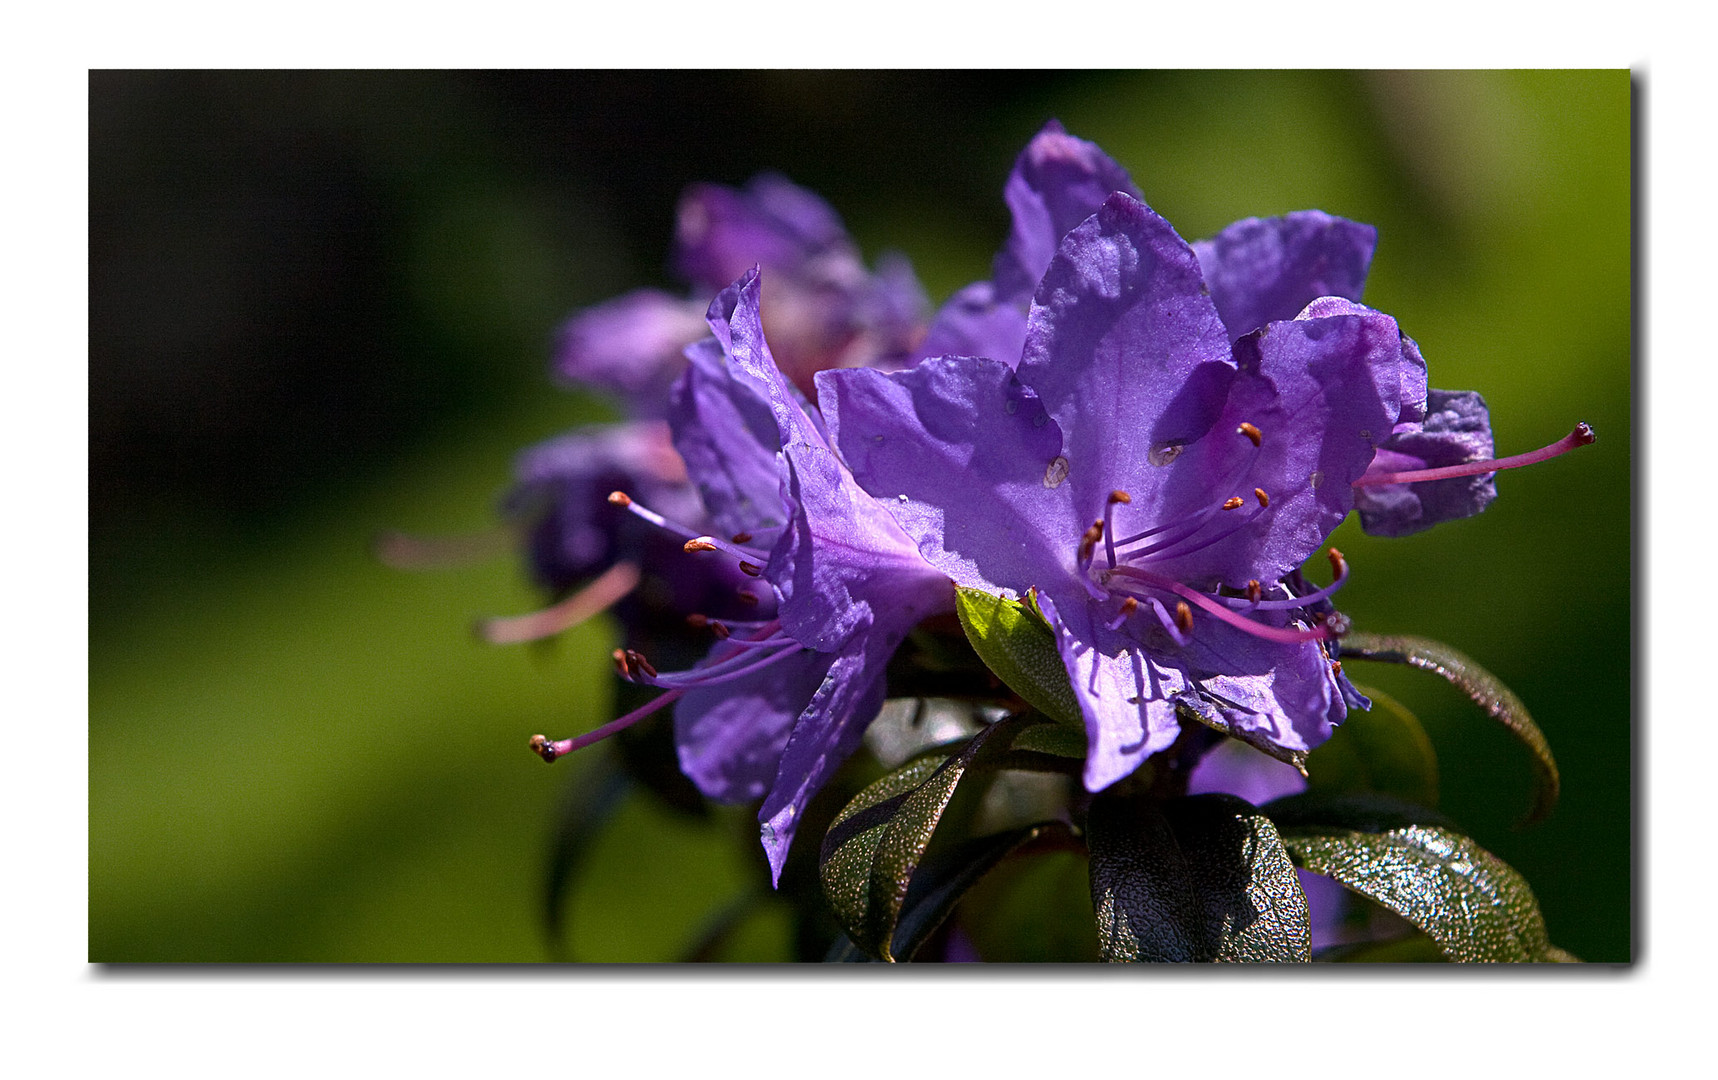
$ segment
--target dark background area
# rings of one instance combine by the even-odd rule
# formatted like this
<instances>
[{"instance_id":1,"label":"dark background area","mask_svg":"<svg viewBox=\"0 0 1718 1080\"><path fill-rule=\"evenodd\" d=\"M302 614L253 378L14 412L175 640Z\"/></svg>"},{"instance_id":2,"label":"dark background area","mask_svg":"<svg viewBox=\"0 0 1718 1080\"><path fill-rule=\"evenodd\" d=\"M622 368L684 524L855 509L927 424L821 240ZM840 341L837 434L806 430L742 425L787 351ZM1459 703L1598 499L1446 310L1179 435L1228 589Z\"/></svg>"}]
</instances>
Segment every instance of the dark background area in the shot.
<instances>
[{"instance_id":1,"label":"dark background area","mask_svg":"<svg viewBox=\"0 0 1718 1080\"><path fill-rule=\"evenodd\" d=\"M1396 542L1338 533L1356 573L1341 600L1359 627L1448 640L1503 677L1531 706L1564 767L1564 804L1544 826L1511 828L1530 798L1526 756L1447 687L1415 672L1357 673L1418 711L1442 753L1444 808L1534 884L1556 942L1591 961L1631 957L1631 503L1629 82L1627 72L777 72L630 73L92 72L90 79L90 943L92 960L528 960L546 957L536 906L555 802L581 779L576 761L547 772L523 748L533 730L584 731L608 716L607 626L594 623L541 650L492 650L469 637L469 620L538 603L508 561L438 575L406 576L374 564L365 545L381 527L456 534L488 527L514 452L608 407L550 387L545 371L551 334L571 310L644 283L678 288L665 269L676 198L695 179L735 183L771 168L824 195L868 254L905 251L936 303L987 269L1008 224L1000 188L1016 152L1051 115L1105 147L1189 240L1240 217L1317 207L1379 225L1381 238L1366 301L1396 315L1430 360L1433 385L1485 393L1502 454L1544 445L1584 418L1601 434L1595 448L1499 479L1500 498L1484 516ZM731 840L751 826L743 809L693 824L641 803L624 809L571 901L595 959L674 957L713 906L757 882ZM783 928L765 923L736 947L736 958L781 957Z\"/></svg>"}]
</instances>

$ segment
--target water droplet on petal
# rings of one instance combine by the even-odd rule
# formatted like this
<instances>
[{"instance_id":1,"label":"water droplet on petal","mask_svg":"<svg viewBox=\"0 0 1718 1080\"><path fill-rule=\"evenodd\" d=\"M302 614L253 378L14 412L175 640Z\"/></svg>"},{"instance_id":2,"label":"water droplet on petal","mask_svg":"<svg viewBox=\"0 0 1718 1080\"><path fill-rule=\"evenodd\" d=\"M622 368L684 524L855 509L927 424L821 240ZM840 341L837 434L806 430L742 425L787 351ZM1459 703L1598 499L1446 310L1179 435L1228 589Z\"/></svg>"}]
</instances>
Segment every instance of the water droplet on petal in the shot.
<instances>
[{"instance_id":1,"label":"water droplet on petal","mask_svg":"<svg viewBox=\"0 0 1718 1080\"><path fill-rule=\"evenodd\" d=\"M1044 476L1043 483L1046 488L1054 489L1061 485L1067 478L1069 471L1069 463L1067 457L1059 455L1048 465Z\"/></svg>"},{"instance_id":2,"label":"water droplet on petal","mask_svg":"<svg viewBox=\"0 0 1718 1080\"><path fill-rule=\"evenodd\" d=\"M1018 401L1010 398L1005 405L1005 412L1009 415L1014 415L1018 409Z\"/></svg>"},{"instance_id":3,"label":"water droplet on petal","mask_svg":"<svg viewBox=\"0 0 1718 1080\"><path fill-rule=\"evenodd\" d=\"M898 495L899 502L906 503L910 501L908 494L902 493Z\"/></svg>"},{"instance_id":4,"label":"water droplet on petal","mask_svg":"<svg viewBox=\"0 0 1718 1080\"><path fill-rule=\"evenodd\" d=\"M1164 441L1153 444L1148 451L1148 461L1151 465L1160 467L1166 466L1175 460L1184 450L1184 444L1172 441Z\"/></svg>"},{"instance_id":5,"label":"water droplet on petal","mask_svg":"<svg viewBox=\"0 0 1718 1080\"><path fill-rule=\"evenodd\" d=\"M1309 475L1309 484L1311 488L1316 489L1321 485L1323 478L1323 471L1316 471Z\"/></svg>"}]
</instances>

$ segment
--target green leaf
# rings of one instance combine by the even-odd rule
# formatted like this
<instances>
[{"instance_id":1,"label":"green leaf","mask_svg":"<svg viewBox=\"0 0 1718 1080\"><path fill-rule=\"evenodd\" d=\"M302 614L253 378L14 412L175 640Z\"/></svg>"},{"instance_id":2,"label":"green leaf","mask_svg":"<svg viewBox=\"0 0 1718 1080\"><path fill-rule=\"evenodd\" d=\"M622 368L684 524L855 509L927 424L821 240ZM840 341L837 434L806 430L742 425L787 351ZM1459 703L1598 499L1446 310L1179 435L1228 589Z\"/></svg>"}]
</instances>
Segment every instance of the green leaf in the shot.
<instances>
[{"instance_id":1,"label":"green leaf","mask_svg":"<svg viewBox=\"0 0 1718 1080\"><path fill-rule=\"evenodd\" d=\"M1226 795L1202 795L1161 802L1100 795L1092 804L1088 826L1092 894L1102 957L1111 961L1169 961L1310 962L1310 926L1307 904L1289 856L1271 821L1245 801Z\"/></svg>"},{"instance_id":2,"label":"green leaf","mask_svg":"<svg viewBox=\"0 0 1718 1080\"><path fill-rule=\"evenodd\" d=\"M1537 780L1535 801L1523 824L1543 820L1557 803L1561 778L1547 742L1520 699L1503 683L1464 654L1439 642L1415 636L1350 633L1341 640L1341 655L1345 661L1352 658L1405 664L1437 673L1450 681L1513 733L1531 752Z\"/></svg>"},{"instance_id":3,"label":"green leaf","mask_svg":"<svg viewBox=\"0 0 1718 1080\"><path fill-rule=\"evenodd\" d=\"M1356 831L1327 826L1283 825L1281 838L1300 866L1329 877L1396 912L1431 937L1451 960L1462 962L1551 962L1561 953L1550 945L1541 913L1529 886L1514 870L1467 837L1441 826L1414 825L1377 832Z\"/></svg>"},{"instance_id":4,"label":"green leaf","mask_svg":"<svg viewBox=\"0 0 1718 1080\"><path fill-rule=\"evenodd\" d=\"M974 650L999 679L1034 708L1057 721L1083 727L1082 713L1075 697L1052 631L1031 601L1014 601L976 589L961 587L957 589L957 615Z\"/></svg>"},{"instance_id":5,"label":"green leaf","mask_svg":"<svg viewBox=\"0 0 1718 1080\"><path fill-rule=\"evenodd\" d=\"M1438 799L1438 768L1435 750L1416 717L1392 697L1369 687L1361 690L1374 701L1370 711L1352 710L1330 739L1312 752L1308 760L1309 791L1380 792L1425 806L1435 806Z\"/></svg>"},{"instance_id":6,"label":"green leaf","mask_svg":"<svg viewBox=\"0 0 1718 1080\"><path fill-rule=\"evenodd\" d=\"M836 816L825 836L820 858L824 892L836 916L856 946L888 962L910 955L977 877L1015 847L1034 837L1024 835L1011 845L997 839L992 848L970 848L948 865L941 864L921 888L932 889L923 912L910 927L902 927L903 910L929 843L960 781L970 772L1006 767L1039 767L1068 772L1070 759L1053 752L1060 742L1035 730L1051 726L1036 716L1011 718L984 728L955 753L932 752L901 767L866 788Z\"/></svg>"}]
</instances>

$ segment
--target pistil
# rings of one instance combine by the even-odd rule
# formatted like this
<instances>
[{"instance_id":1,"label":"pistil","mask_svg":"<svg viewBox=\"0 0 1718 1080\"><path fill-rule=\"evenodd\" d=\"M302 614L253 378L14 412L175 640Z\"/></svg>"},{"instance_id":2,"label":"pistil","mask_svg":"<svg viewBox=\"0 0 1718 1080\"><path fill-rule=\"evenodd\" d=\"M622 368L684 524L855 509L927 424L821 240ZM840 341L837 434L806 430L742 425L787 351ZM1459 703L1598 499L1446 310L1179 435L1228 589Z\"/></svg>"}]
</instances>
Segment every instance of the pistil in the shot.
<instances>
[{"instance_id":1,"label":"pistil","mask_svg":"<svg viewBox=\"0 0 1718 1080\"><path fill-rule=\"evenodd\" d=\"M1596 441L1596 435L1585 422L1581 422L1565 437L1540 449L1504 458L1468 462L1455 465L1433 468L1392 472L1366 473L1352 483L1356 487L1422 482L1490 473L1539 463Z\"/></svg>"}]
</instances>

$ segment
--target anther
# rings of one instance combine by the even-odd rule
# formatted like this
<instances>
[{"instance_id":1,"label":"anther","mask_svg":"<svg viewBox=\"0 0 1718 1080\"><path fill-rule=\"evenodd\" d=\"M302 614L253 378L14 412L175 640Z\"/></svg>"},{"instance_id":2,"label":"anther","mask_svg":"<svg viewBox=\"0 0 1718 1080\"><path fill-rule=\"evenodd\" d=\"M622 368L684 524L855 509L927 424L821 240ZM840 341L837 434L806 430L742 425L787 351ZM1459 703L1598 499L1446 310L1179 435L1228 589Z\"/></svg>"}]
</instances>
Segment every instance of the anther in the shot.
<instances>
[{"instance_id":1,"label":"anther","mask_svg":"<svg viewBox=\"0 0 1718 1080\"><path fill-rule=\"evenodd\" d=\"M652 664L639 652L632 650L626 650L625 655L629 664L635 671L639 671L649 678L656 678L658 673Z\"/></svg>"},{"instance_id":2,"label":"anther","mask_svg":"<svg viewBox=\"0 0 1718 1080\"><path fill-rule=\"evenodd\" d=\"M1093 556L1096 544L1103 537L1103 524L1101 520L1093 523L1083 534L1079 546L1079 558L1082 563L1090 561Z\"/></svg>"},{"instance_id":3,"label":"anther","mask_svg":"<svg viewBox=\"0 0 1718 1080\"><path fill-rule=\"evenodd\" d=\"M627 650L616 648L611 654L619 676L629 682L633 680L633 673L630 667Z\"/></svg>"},{"instance_id":4,"label":"anther","mask_svg":"<svg viewBox=\"0 0 1718 1080\"><path fill-rule=\"evenodd\" d=\"M1342 675L1342 665L1340 661L1336 661L1332 660L1330 664L1330 670L1333 677Z\"/></svg>"},{"instance_id":5,"label":"anther","mask_svg":"<svg viewBox=\"0 0 1718 1080\"><path fill-rule=\"evenodd\" d=\"M1244 504L1244 500L1239 496L1232 496L1226 500L1222 505L1223 510L1231 510L1239 508Z\"/></svg>"},{"instance_id":6,"label":"anther","mask_svg":"<svg viewBox=\"0 0 1718 1080\"><path fill-rule=\"evenodd\" d=\"M1247 584L1246 589L1246 598L1253 603L1258 603L1262 598L1262 583L1257 579L1250 579Z\"/></svg>"},{"instance_id":7,"label":"anther","mask_svg":"<svg viewBox=\"0 0 1718 1080\"><path fill-rule=\"evenodd\" d=\"M754 594L744 589L738 589L736 592L737 597L744 605L756 607L760 602L759 598Z\"/></svg>"},{"instance_id":8,"label":"anther","mask_svg":"<svg viewBox=\"0 0 1718 1080\"><path fill-rule=\"evenodd\" d=\"M1184 601L1178 601L1175 611L1175 621L1183 634L1190 634L1193 628L1193 619L1191 607Z\"/></svg>"},{"instance_id":9,"label":"anther","mask_svg":"<svg viewBox=\"0 0 1718 1080\"><path fill-rule=\"evenodd\" d=\"M761 576L761 567L746 561L740 561L739 566L740 570L747 575L755 578Z\"/></svg>"},{"instance_id":10,"label":"anther","mask_svg":"<svg viewBox=\"0 0 1718 1080\"><path fill-rule=\"evenodd\" d=\"M686 623L691 627L697 629L701 629L707 626L711 621L708 616L700 613L693 613L686 616Z\"/></svg>"},{"instance_id":11,"label":"anther","mask_svg":"<svg viewBox=\"0 0 1718 1080\"><path fill-rule=\"evenodd\" d=\"M1124 599L1120 609L1120 614L1125 617L1133 614L1139 606L1139 600L1133 596L1129 596Z\"/></svg>"},{"instance_id":12,"label":"anther","mask_svg":"<svg viewBox=\"0 0 1718 1080\"><path fill-rule=\"evenodd\" d=\"M708 538L700 537L687 541L683 546L683 550L687 553L718 550L717 546Z\"/></svg>"},{"instance_id":13,"label":"anther","mask_svg":"<svg viewBox=\"0 0 1718 1080\"><path fill-rule=\"evenodd\" d=\"M709 628L718 640L727 640L731 635L731 631L726 625L719 621L711 620L708 624Z\"/></svg>"},{"instance_id":14,"label":"anther","mask_svg":"<svg viewBox=\"0 0 1718 1080\"><path fill-rule=\"evenodd\" d=\"M1270 499L1267 493L1261 488L1254 488L1254 494L1261 508L1265 508L1269 506Z\"/></svg>"},{"instance_id":15,"label":"anther","mask_svg":"<svg viewBox=\"0 0 1718 1080\"><path fill-rule=\"evenodd\" d=\"M1246 436L1256 448L1262 445L1262 432L1258 427L1249 422L1242 422L1237 429L1237 433Z\"/></svg>"},{"instance_id":16,"label":"anther","mask_svg":"<svg viewBox=\"0 0 1718 1080\"><path fill-rule=\"evenodd\" d=\"M529 743L531 750L536 753L547 763L551 763L557 758L558 754L554 747L544 734L536 734L531 737Z\"/></svg>"},{"instance_id":17,"label":"anther","mask_svg":"<svg viewBox=\"0 0 1718 1080\"><path fill-rule=\"evenodd\" d=\"M632 499L625 492L616 490L610 493L607 500L610 504L623 507L629 507L632 503Z\"/></svg>"},{"instance_id":18,"label":"anther","mask_svg":"<svg viewBox=\"0 0 1718 1080\"><path fill-rule=\"evenodd\" d=\"M1334 575L1340 579L1346 572L1345 557L1337 548L1331 547L1328 551L1328 556Z\"/></svg>"},{"instance_id":19,"label":"anther","mask_svg":"<svg viewBox=\"0 0 1718 1080\"><path fill-rule=\"evenodd\" d=\"M754 538L752 533L747 532L740 532L732 536L732 542L738 544L743 544L748 543Z\"/></svg>"},{"instance_id":20,"label":"anther","mask_svg":"<svg viewBox=\"0 0 1718 1080\"><path fill-rule=\"evenodd\" d=\"M1131 503L1131 496L1125 491L1117 489L1111 492L1107 499L1110 504L1127 504Z\"/></svg>"}]
</instances>

